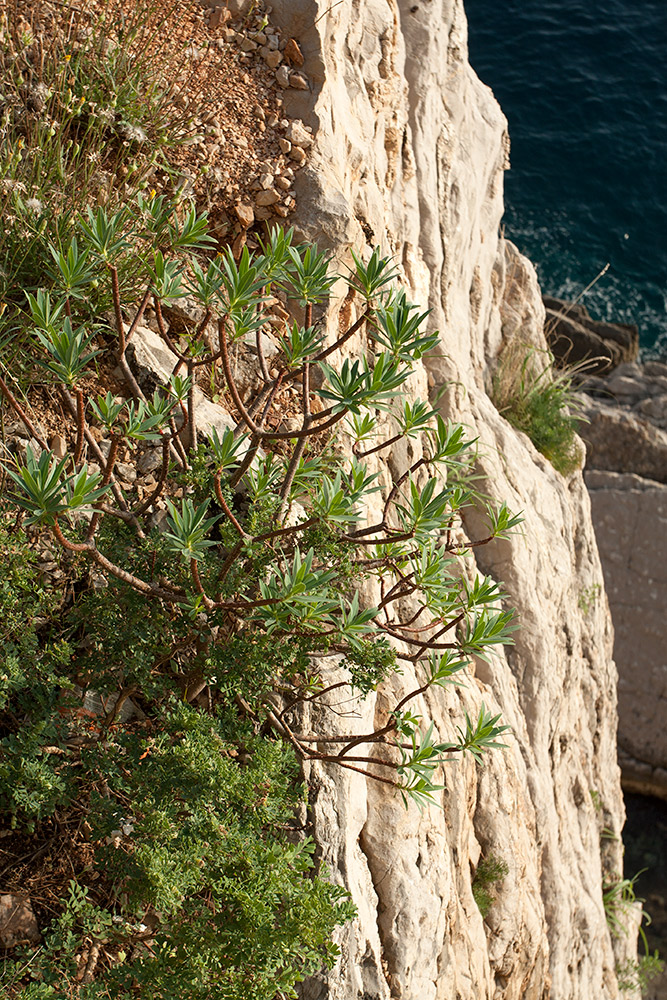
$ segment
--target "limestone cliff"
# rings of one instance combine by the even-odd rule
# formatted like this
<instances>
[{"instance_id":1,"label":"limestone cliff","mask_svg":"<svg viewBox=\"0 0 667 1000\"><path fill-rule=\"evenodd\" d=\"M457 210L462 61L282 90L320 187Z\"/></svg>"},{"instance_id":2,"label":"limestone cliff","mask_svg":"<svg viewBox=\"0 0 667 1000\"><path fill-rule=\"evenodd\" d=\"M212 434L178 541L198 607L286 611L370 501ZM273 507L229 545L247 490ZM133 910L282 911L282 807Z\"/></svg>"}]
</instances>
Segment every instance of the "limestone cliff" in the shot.
<instances>
[{"instance_id":1,"label":"limestone cliff","mask_svg":"<svg viewBox=\"0 0 667 1000\"><path fill-rule=\"evenodd\" d=\"M616 756L616 673L611 657L612 634L606 600L589 603L580 598L603 581L581 473L565 479L497 414L485 390L485 378L505 338L520 328L524 337L542 345L543 308L533 267L499 236L503 171L508 165L508 128L496 101L468 65L466 17L459 0L274 0L273 18L300 43L312 91L285 90L286 111L314 128L313 154L297 185L300 230L343 258L349 247L379 246L396 257L413 300L431 306L431 322L442 334L442 350L415 379L437 391L444 414L467 424L480 443L478 468L482 488L525 514L524 534L480 550L479 567L502 580L521 618L515 646L489 664L480 662L467 687L433 695L422 708L443 735L483 700L513 726L509 749L489 755L483 768L469 760L449 767L441 806L420 814L372 783L315 765L311 774L311 812L323 859L352 891L360 916L341 936L341 965L327 978L303 985L307 1000L488 1000L601 1000L618 996L614 963L632 950L632 933L612 946L602 901L602 878L621 871L622 802ZM485 922L474 901L470 882L481 855L504 858L510 871ZM359 709L369 715L382 709L383 692ZM478 527L471 518L465 527L474 536ZM410 684L408 675L394 680L396 686Z\"/></svg>"}]
</instances>

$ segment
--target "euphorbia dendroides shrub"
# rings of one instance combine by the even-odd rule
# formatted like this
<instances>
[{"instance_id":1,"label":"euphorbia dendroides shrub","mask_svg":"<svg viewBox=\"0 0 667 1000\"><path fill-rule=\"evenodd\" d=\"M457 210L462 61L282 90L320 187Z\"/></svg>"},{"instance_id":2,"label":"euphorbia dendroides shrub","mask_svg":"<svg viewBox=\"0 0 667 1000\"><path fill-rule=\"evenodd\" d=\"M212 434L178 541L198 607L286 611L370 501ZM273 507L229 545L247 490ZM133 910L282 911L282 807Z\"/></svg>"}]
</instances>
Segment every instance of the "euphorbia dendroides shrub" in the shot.
<instances>
[{"instance_id":1,"label":"euphorbia dendroides shrub","mask_svg":"<svg viewBox=\"0 0 667 1000\"><path fill-rule=\"evenodd\" d=\"M31 352L61 395L71 450L57 460L4 378L0 389L44 449L7 468L26 527L51 533L81 578L94 565L99 587L82 589L58 627L86 637L60 670L60 716L47 704L51 741L67 742L75 699L63 681L99 691L108 700L75 764L57 757L63 796L85 798L95 817L91 835L101 847L124 907L155 912L157 948L108 965L108 981L166 995L176 982L190 996L255 996L269 999L336 954L329 937L335 922L350 917L350 905L327 880L307 878L309 841L295 847L280 837L294 781L288 760L314 760L365 774L422 805L438 799L437 770L454 755L469 752L479 759L506 728L484 705L445 740L415 712L416 698L430 688L458 682L471 660L510 640L512 616L495 581L461 571L470 548L509 533L520 520L504 506L487 506L488 534L462 542L461 514L468 505L480 505L469 476L474 450L464 431L403 391L417 361L438 345L438 334L424 332L426 317L396 287L393 265L375 249L366 263L355 256L343 276L315 246L296 246L292 231L272 230L256 255L224 251L211 259L206 216L180 210L163 198L140 196L136 206L114 213L89 209L69 247L53 251L54 285L28 296L19 320ZM407 664L419 680L368 733L300 732L300 711L305 702L327 711L329 693L360 697ZM149 306L175 362L171 378L147 398L132 369L128 350ZM154 486L140 498L115 475L120 454L138 446L161 448ZM196 428L195 385L201 377L226 402L237 426L203 441ZM270 369L263 351L269 304L279 291L302 319L285 327ZM127 385L124 399L107 391L88 398L83 388L102 353L111 351ZM329 343L323 318L336 281L357 301L357 319ZM202 316L179 340L168 331L162 308L186 294L197 300ZM257 356L256 390L245 396L235 381L234 350L252 340ZM382 453L405 436L417 442L419 458L391 480ZM29 806L17 795L7 797L17 823L39 824L54 806L37 794ZM283 431L273 418L291 388L299 416ZM115 329L100 327L93 302L111 301ZM258 887L249 900L242 896L235 857ZM127 701L141 705L145 723L121 722ZM25 708L28 727L9 735L16 758L34 720ZM151 529L158 504L166 505L166 526ZM272 851L283 867L279 884L270 872ZM104 940L122 940L118 922L110 924ZM131 804L130 834L117 831ZM362 357L344 356L358 342L364 345ZM103 773L106 795L93 785ZM377 594L373 607L361 593Z\"/></svg>"}]
</instances>

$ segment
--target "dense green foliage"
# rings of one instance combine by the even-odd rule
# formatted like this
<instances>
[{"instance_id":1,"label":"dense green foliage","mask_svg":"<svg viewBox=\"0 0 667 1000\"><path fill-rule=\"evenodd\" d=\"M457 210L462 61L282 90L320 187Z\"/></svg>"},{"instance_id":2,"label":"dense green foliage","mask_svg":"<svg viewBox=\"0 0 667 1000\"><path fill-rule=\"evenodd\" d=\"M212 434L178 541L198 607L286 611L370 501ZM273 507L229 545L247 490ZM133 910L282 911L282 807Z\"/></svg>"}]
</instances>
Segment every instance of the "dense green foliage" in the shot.
<instances>
[{"instance_id":1,"label":"dense green foliage","mask_svg":"<svg viewBox=\"0 0 667 1000\"><path fill-rule=\"evenodd\" d=\"M115 887L102 908L93 902L85 885L72 881L62 914L46 931L44 944L30 962L30 973L51 988L44 996L64 997L61 983L74 975L83 941L92 936L120 959L109 976L83 990L81 996L121 996L268 997L335 957L330 935L335 925L354 913L343 890L312 874L312 842L288 837L301 794L291 750L282 743L260 737L253 725L223 704L211 715L189 706L166 685L153 703L160 715L141 723L115 724L106 731L82 707L72 683L76 654L62 636L81 633L82 615L90 625L85 637L93 642L115 611L115 631L130 663L140 662L142 648L160 649L157 636L139 615L123 619L107 596L86 599L56 616L53 596L41 587L30 548L6 530L0 541L6 557L0 586L3 655L0 778L0 804L16 825L34 832L45 818L75 805L86 814L100 867ZM148 911L159 915L150 950L130 963L128 954L142 935L138 928ZM24 957L5 964L3 982L7 989L23 978ZM104 687L104 670L91 669L96 684Z\"/></svg>"},{"instance_id":2,"label":"dense green foliage","mask_svg":"<svg viewBox=\"0 0 667 1000\"><path fill-rule=\"evenodd\" d=\"M486 917L496 899L495 886L503 881L509 872L509 865L502 859L492 854L481 860L477 867L472 883L473 896L482 916Z\"/></svg>"},{"instance_id":3,"label":"dense green foliage","mask_svg":"<svg viewBox=\"0 0 667 1000\"><path fill-rule=\"evenodd\" d=\"M567 476L581 466L582 455L577 436L580 406L573 387L575 370L554 371L551 354L540 361L540 353L520 343L508 345L501 357L492 385L492 397L498 410L513 426L527 434L537 449L550 460L556 470Z\"/></svg>"}]
</instances>

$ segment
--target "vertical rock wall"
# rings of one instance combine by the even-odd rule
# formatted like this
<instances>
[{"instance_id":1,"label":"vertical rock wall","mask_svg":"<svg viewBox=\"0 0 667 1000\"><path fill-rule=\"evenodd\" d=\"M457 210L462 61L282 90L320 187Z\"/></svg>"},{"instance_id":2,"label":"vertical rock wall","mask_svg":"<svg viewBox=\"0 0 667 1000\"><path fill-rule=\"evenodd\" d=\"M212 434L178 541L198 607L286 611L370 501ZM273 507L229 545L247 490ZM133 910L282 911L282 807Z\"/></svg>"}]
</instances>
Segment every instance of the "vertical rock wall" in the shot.
<instances>
[{"instance_id":1,"label":"vertical rock wall","mask_svg":"<svg viewBox=\"0 0 667 1000\"><path fill-rule=\"evenodd\" d=\"M452 738L465 710L475 713L483 701L513 727L509 749L489 754L482 768L467 759L448 768L441 806L419 813L375 784L324 766L311 768L311 812L323 859L352 891L360 917L341 934L342 960L333 974L304 984L305 1000L521 1000L604 1000L618 996L614 962L632 950L632 932L613 950L602 902L602 878L622 870L620 842L601 832L621 833L623 810L616 756L616 673L611 657L611 627L605 599L584 610L580 596L603 579L591 526L588 496L579 473L566 480L497 414L484 388L489 369L505 338L517 330L542 347L542 305L533 268L498 233L502 210L502 175L508 164L507 124L493 96L468 65L465 15L460 0L274 0L273 18L300 42L313 92L285 91L288 114L312 124L316 139L312 159L298 181L300 231L344 257L347 249L378 245L395 256L413 300L432 307L431 324L442 332L441 350L415 378L414 392L447 388L438 403L445 414L466 424L478 439L480 487L525 514L524 534L479 550L479 568L502 580L521 621L515 646L489 664L480 661L466 688L434 692L417 709L433 720L442 739ZM472 896L472 874L481 857L494 854L510 867L487 919L483 920ZM387 705L388 691L360 705L353 723L361 732ZM393 678L394 691L409 691L410 675ZM472 515L465 525L471 538L483 530ZM325 711L318 725L332 725L337 717Z\"/></svg>"}]
</instances>

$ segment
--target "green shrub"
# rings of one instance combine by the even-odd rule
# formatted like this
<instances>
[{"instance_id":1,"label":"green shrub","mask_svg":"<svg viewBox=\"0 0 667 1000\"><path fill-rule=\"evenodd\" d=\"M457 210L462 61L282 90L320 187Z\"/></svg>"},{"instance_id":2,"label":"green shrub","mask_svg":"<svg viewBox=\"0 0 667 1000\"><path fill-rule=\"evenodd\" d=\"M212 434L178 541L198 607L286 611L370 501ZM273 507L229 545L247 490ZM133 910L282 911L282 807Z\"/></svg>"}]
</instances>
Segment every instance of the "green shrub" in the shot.
<instances>
[{"instance_id":1,"label":"green shrub","mask_svg":"<svg viewBox=\"0 0 667 1000\"><path fill-rule=\"evenodd\" d=\"M506 877L509 872L509 866L504 860L492 854L481 860L476 870L472 883L473 896L483 918L487 916L496 898L494 887Z\"/></svg>"},{"instance_id":2,"label":"green shrub","mask_svg":"<svg viewBox=\"0 0 667 1000\"><path fill-rule=\"evenodd\" d=\"M628 934L628 923L633 923L634 911L645 901L635 895L635 883L643 871L639 871L631 878L618 876L605 881L603 885L603 902L607 923L612 935L618 937ZM643 990L648 983L662 973L664 965L657 951L651 954L643 924L651 925L651 915L642 908L639 926L639 934L645 953L635 961L629 960L617 967L618 984L621 991Z\"/></svg>"},{"instance_id":3,"label":"green shrub","mask_svg":"<svg viewBox=\"0 0 667 1000\"><path fill-rule=\"evenodd\" d=\"M438 798L438 769L460 753L481 760L507 729L484 705L444 740L413 709L414 700L431 688L459 682L469 661L511 641L512 617L494 580L460 574L459 559L469 550L454 539L462 508L480 501L468 485L473 450L461 427L448 424L421 401L397 404L397 392L437 337L420 331L425 318L392 287L392 264L375 251L366 265L356 259L345 281L360 303L360 318L327 347L312 308L326 303L334 280L328 257L275 229L257 257L225 251L208 263L197 252L210 246L206 217L157 197L139 197L134 207L88 210L56 263L54 287L27 295L19 332L72 418L62 429L70 450L60 461L47 449L5 466L28 529L61 546L71 583L70 599L49 612L47 631L34 635L39 658L50 665L39 706L27 702L29 670L7 692L3 809L17 827L36 830L65 803L85 817L102 882L89 883L80 871L39 952L20 957L13 967L15 993L32 976L66 995L272 999L336 956L331 931L354 913L346 893L312 870L312 845L296 827L296 763L313 760L360 772L424 807ZM366 734L300 733L300 712L306 704L327 712L326 694L362 697L405 662L418 670L418 681ZM183 371L146 398L132 373L127 347L150 300L165 341L180 353ZM285 334L271 373L264 362L259 334L267 319L265 301L275 290L284 291L304 309L304 322ZM200 369L206 383L236 411L240 429L200 441L193 392ZM120 452L158 446L162 463L151 495L144 499L113 478ZM367 460L402 437L422 439L423 455L386 486ZM200 302L205 318L174 345L162 323L162 305L186 290ZM127 380L127 400L103 393L87 400L82 387L99 352L107 351ZM251 335L256 339L261 384L254 398L241 397L229 352ZM114 303L115 329L101 327L94 346L87 325L90 284ZM487 508L488 533L474 545L507 535L520 520L503 505ZM140 305L126 322L119 274L125 269L144 281ZM329 357L356 334L368 340L368 356L333 366ZM300 429L275 430L266 418L297 398ZM369 499L382 499L378 523L364 525ZM381 594L374 608L360 598L370 580ZM30 419L1 381L0 390L21 420ZM148 521L159 502L167 509L162 531ZM101 699L102 708L84 709L83 691ZM216 325L220 348L211 353L207 326ZM96 443L102 432L109 443L104 455ZM353 455L338 435L344 426ZM90 970L81 973L84 950Z\"/></svg>"},{"instance_id":4,"label":"green shrub","mask_svg":"<svg viewBox=\"0 0 667 1000\"><path fill-rule=\"evenodd\" d=\"M583 456L577 438L580 406L574 387L575 368L557 371L553 370L553 356L548 352L541 352L515 340L507 346L501 356L496 373L493 379L491 397L497 409L514 427L528 435L535 446L561 474L568 475L580 467Z\"/></svg>"},{"instance_id":5,"label":"green shrub","mask_svg":"<svg viewBox=\"0 0 667 1000\"><path fill-rule=\"evenodd\" d=\"M660 959L657 951L651 954L640 956L636 961L628 960L617 967L616 971L619 989L623 992L643 991L652 981L661 975L664 969L664 962Z\"/></svg>"}]
</instances>

